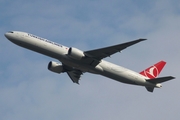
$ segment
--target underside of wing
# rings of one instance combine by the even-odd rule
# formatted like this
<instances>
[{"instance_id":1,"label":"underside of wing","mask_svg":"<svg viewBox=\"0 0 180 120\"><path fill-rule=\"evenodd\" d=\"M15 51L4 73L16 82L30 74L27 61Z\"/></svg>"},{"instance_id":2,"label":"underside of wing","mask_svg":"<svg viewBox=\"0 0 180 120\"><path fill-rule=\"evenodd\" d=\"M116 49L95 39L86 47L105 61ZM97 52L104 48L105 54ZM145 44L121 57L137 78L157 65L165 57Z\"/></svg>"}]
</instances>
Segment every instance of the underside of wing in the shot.
<instances>
[{"instance_id":1,"label":"underside of wing","mask_svg":"<svg viewBox=\"0 0 180 120\"><path fill-rule=\"evenodd\" d=\"M104 58L108 57L117 52L120 52L124 49L139 42L146 40L147 39L140 39L136 40L120 44L108 47L97 49L83 52L89 57L90 57L100 60Z\"/></svg>"},{"instance_id":2,"label":"underside of wing","mask_svg":"<svg viewBox=\"0 0 180 120\"><path fill-rule=\"evenodd\" d=\"M70 70L72 71L68 71L67 73L73 82L79 84L79 82L80 78L83 73L79 70Z\"/></svg>"},{"instance_id":3,"label":"underside of wing","mask_svg":"<svg viewBox=\"0 0 180 120\"><path fill-rule=\"evenodd\" d=\"M80 78L83 73L82 71L73 67L71 67L67 65L63 64L63 69L64 67L65 71L74 83L80 84L79 83Z\"/></svg>"}]
</instances>

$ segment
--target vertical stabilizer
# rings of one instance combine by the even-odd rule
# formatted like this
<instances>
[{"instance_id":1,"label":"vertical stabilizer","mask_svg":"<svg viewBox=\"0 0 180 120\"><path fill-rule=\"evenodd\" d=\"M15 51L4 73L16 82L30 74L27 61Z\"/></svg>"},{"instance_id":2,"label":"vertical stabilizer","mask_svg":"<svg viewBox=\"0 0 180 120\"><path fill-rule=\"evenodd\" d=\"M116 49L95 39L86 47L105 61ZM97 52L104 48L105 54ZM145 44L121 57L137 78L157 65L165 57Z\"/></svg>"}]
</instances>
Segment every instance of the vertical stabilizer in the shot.
<instances>
[{"instance_id":1,"label":"vertical stabilizer","mask_svg":"<svg viewBox=\"0 0 180 120\"><path fill-rule=\"evenodd\" d=\"M157 63L150 67L146 69L139 73L142 75L150 79L154 79L155 78L159 75L166 63L165 61L161 61Z\"/></svg>"}]
</instances>

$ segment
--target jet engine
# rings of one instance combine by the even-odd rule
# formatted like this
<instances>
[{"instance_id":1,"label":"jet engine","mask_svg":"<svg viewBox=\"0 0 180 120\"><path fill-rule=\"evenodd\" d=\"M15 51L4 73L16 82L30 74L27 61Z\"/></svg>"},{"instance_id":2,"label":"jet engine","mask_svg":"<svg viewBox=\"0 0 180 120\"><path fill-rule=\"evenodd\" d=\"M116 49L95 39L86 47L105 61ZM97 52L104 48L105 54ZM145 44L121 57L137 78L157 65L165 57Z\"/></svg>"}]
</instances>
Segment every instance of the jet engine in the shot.
<instances>
[{"instance_id":1,"label":"jet engine","mask_svg":"<svg viewBox=\"0 0 180 120\"><path fill-rule=\"evenodd\" d=\"M48 65L48 70L53 71L51 72L59 73L59 74L63 72L64 72L63 66L59 63L52 61L50 61Z\"/></svg>"},{"instance_id":2,"label":"jet engine","mask_svg":"<svg viewBox=\"0 0 180 120\"><path fill-rule=\"evenodd\" d=\"M69 47L68 56L74 59L79 60L83 58L84 57L85 57L84 53L82 53L84 52L76 48L71 47L70 49Z\"/></svg>"}]
</instances>

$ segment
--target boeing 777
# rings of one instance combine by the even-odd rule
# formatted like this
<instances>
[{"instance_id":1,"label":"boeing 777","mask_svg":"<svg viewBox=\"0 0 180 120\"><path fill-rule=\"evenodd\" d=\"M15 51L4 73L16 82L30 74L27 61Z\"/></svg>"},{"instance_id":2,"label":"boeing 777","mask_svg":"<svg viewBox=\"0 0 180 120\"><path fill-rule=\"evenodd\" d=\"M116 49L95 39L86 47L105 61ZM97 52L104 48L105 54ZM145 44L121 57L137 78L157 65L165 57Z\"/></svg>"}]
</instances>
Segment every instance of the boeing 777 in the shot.
<instances>
[{"instance_id":1,"label":"boeing 777","mask_svg":"<svg viewBox=\"0 0 180 120\"><path fill-rule=\"evenodd\" d=\"M11 31L6 33L5 32L5 37L11 41L12 42L20 46L31 50L59 60L62 64L52 61L49 62L48 67L49 70L56 73L62 73L66 72L69 76L73 82L79 84L79 82L80 78L83 73L88 72L101 75L115 80L123 83L135 85L144 86L149 92L153 92L154 88L158 88L162 87L161 83L170 80L175 78L171 76L162 77L158 77L158 76L165 65L166 63L165 61L161 61L155 64L139 73L133 71L128 69L103 60L103 58L109 57L110 56L115 53L120 52L126 48L131 46L142 41L147 40L145 39L139 39L132 41L116 45L98 49L86 51L82 51L76 48L72 47L67 47L57 43L48 40L29 33L17 31Z\"/></svg>"}]
</instances>

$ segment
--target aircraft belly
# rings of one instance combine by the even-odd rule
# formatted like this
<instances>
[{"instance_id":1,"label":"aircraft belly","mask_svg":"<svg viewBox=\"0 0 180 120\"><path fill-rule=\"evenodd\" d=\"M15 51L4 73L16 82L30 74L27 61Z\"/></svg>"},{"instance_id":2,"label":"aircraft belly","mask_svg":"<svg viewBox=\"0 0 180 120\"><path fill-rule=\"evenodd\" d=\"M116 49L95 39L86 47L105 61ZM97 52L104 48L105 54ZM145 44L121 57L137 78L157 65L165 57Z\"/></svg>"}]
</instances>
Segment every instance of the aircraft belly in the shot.
<instances>
[{"instance_id":1,"label":"aircraft belly","mask_svg":"<svg viewBox=\"0 0 180 120\"><path fill-rule=\"evenodd\" d=\"M97 65L95 66L91 66L91 65L84 62L85 61L77 60L73 59L65 55L64 56L60 61L64 64L70 67L81 70L83 72L89 72L95 74L99 74L104 70L100 67L102 66Z\"/></svg>"},{"instance_id":2,"label":"aircraft belly","mask_svg":"<svg viewBox=\"0 0 180 120\"><path fill-rule=\"evenodd\" d=\"M133 84L137 84L133 81L134 80L128 79L126 75L121 73L113 73L106 71L104 71L102 75L110 78L123 83Z\"/></svg>"}]
</instances>

